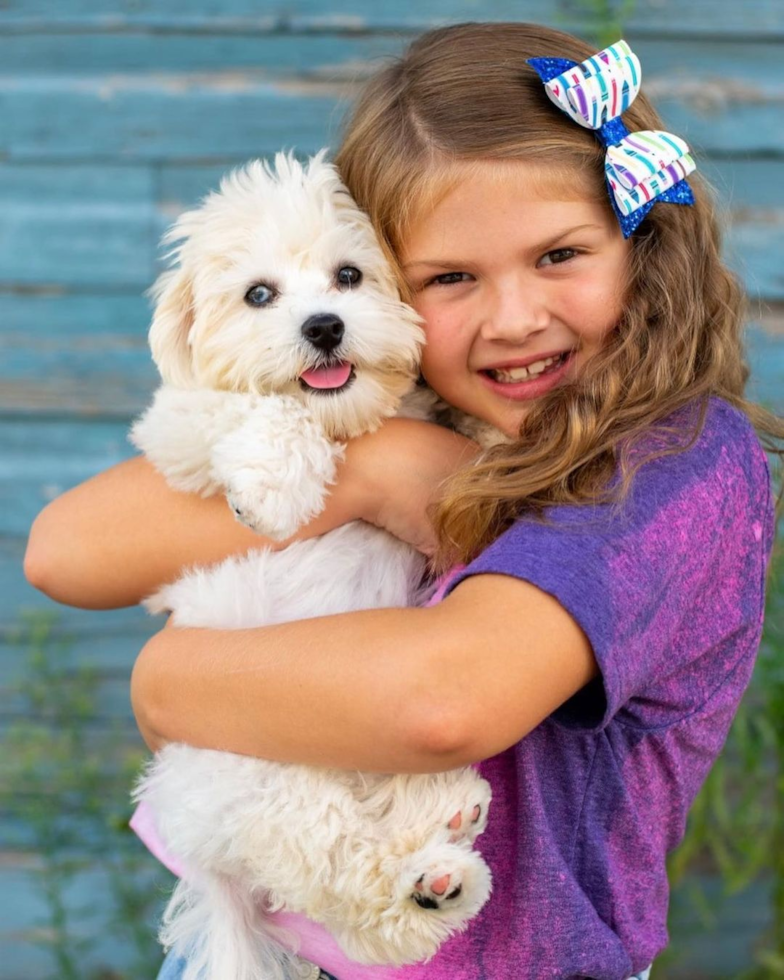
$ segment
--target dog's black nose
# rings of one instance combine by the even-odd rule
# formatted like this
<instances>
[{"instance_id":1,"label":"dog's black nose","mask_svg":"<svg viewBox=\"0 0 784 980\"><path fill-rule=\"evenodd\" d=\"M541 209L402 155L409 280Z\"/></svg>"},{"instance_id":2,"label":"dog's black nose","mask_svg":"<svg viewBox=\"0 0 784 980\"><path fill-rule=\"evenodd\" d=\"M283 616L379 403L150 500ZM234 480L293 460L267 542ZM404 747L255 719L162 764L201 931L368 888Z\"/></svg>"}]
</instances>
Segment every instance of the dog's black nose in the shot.
<instances>
[{"instance_id":1,"label":"dog's black nose","mask_svg":"<svg viewBox=\"0 0 784 980\"><path fill-rule=\"evenodd\" d=\"M341 318L333 314L324 313L311 316L303 324L301 330L303 336L316 347L325 351L331 351L339 345L343 337L344 331L344 324Z\"/></svg>"}]
</instances>

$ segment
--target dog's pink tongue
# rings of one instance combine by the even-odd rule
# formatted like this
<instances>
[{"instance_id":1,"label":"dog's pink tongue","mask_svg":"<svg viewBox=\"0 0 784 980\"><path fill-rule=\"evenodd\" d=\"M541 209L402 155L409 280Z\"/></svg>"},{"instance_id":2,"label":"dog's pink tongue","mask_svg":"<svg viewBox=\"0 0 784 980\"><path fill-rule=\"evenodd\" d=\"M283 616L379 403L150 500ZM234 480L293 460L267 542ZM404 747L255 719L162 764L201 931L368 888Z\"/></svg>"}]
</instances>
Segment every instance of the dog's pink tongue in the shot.
<instances>
[{"instance_id":1,"label":"dog's pink tongue","mask_svg":"<svg viewBox=\"0 0 784 980\"><path fill-rule=\"evenodd\" d=\"M351 372L351 364L347 362L340 362L338 364L306 370L301 376L304 381L313 388L324 389L338 388L346 383Z\"/></svg>"}]
</instances>

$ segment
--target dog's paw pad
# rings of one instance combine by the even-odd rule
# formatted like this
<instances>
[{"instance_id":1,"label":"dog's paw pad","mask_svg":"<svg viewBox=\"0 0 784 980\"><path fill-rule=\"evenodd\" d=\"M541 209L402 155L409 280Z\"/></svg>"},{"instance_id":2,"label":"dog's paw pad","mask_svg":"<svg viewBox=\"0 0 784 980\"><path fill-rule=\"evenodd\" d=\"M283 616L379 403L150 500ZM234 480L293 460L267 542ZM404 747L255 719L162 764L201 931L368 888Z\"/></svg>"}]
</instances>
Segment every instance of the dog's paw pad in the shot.
<instances>
[{"instance_id":1,"label":"dog's paw pad","mask_svg":"<svg viewBox=\"0 0 784 980\"><path fill-rule=\"evenodd\" d=\"M472 841L480 834L484 826L483 809L480 804L476 804L470 810L458 811L448 822L448 830L452 832L450 838L451 842L459 841L467 837Z\"/></svg>"},{"instance_id":2,"label":"dog's paw pad","mask_svg":"<svg viewBox=\"0 0 784 980\"><path fill-rule=\"evenodd\" d=\"M412 898L423 909L438 909L457 899L462 892L462 885L459 872L453 872L440 875L436 872L422 875L415 884Z\"/></svg>"}]
</instances>

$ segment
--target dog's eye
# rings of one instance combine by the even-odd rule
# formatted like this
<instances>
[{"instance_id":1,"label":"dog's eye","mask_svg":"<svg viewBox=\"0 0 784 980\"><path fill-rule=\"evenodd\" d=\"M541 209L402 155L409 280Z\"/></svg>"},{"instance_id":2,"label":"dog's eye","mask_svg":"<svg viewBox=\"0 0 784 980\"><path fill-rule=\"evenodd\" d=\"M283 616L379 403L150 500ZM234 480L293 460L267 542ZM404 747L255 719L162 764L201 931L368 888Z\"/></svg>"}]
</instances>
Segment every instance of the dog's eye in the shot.
<instances>
[{"instance_id":1,"label":"dog's eye","mask_svg":"<svg viewBox=\"0 0 784 980\"><path fill-rule=\"evenodd\" d=\"M358 285L362 280L362 274L360 270L354 267L342 267L337 274L337 283L342 286L352 287Z\"/></svg>"},{"instance_id":2,"label":"dog's eye","mask_svg":"<svg viewBox=\"0 0 784 980\"><path fill-rule=\"evenodd\" d=\"M271 288L263 284L257 284L249 289L245 295L245 302L249 305L255 307L261 307L269 304L276 297L276 292Z\"/></svg>"}]
</instances>

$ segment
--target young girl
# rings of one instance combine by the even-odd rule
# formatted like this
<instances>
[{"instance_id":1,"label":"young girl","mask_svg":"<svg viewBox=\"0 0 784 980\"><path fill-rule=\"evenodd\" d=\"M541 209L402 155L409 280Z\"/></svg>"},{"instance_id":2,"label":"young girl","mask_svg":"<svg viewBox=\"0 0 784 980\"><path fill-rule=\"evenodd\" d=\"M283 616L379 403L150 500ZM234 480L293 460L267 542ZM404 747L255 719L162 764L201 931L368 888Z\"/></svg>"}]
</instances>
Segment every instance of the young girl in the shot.
<instances>
[{"instance_id":1,"label":"young girl","mask_svg":"<svg viewBox=\"0 0 784 980\"><path fill-rule=\"evenodd\" d=\"M777 450L784 425L744 399L740 289L721 261L713 208L698 176L681 183L688 160L672 165L670 189L635 228L605 180L605 148L596 134L548 99L541 76L592 56L589 46L561 32L525 24L467 24L430 32L368 84L337 160L352 193L371 216L427 329L422 376L446 401L504 431L512 440L476 458L473 443L430 424L398 420L352 443L326 512L301 534L313 535L358 517L373 521L435 556L437 568L454 568L442 601L428 608L369 611L238 632L165 628L146 644L133 671L133 701L140 727L152 750L172 740L286 761L390 772L434 771L476 762L495 793L488 828L478 844L495 878L492 898L466 932L451 938L428 964L397 970L359 967L344 960L325 934L293 916L281 920L300 935L302 954L341 980L525 980L641 977L667 942L667 854L682 838L688 808L719 751L753 667L761 631L765 573L775 529L769 474L754 428ZM224 501L177 494L140 458L90 480L51 504L35 523L26 564L30 580L61 601L96 609L134 603L191 564L216 561L259 545L259 538L233 523ZM631 131L662 129L656 114L641 94L623 115ZM161 976L177 977L182 966L170 958ZM434 532L428 506L437 499ZM615 93L624 111L629 91Z\"/></svg>"}]
</instances>

